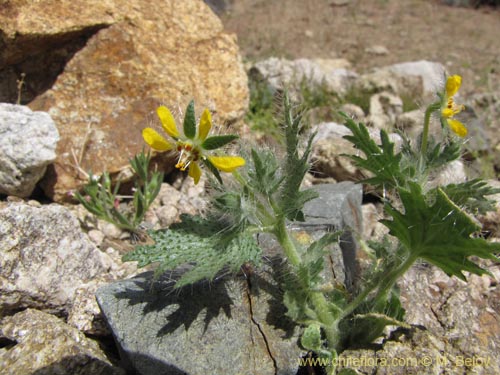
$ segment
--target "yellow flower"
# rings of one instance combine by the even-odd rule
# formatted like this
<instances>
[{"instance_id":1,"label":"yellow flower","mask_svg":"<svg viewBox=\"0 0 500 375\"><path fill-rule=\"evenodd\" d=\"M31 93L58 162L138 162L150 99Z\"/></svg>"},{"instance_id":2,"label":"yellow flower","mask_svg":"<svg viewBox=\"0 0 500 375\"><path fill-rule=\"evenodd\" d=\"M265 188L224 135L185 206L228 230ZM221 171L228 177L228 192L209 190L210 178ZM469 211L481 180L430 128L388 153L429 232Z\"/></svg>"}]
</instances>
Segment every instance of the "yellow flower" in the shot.
<instances>
[{"instance_id":1,"label":"yellow flower","mask_svg":"<svg viewBox=\"0 0 500 375\"><path fill-rule=\"evenodd\" d=\"M464 110L466 106L456 104L453 97L458 91L461 85L462 78L458 75L448 76L445 88L445 93L442 98L441 111L441 115L443 119L448 125L452 131L461 137L465 137L467 134L467 129L464 124L457 120L452 117Z\"/></svg>"},{"instance_id":2,"label":"yellow flower","mask_svg":"<svg viewBox=\"0 0 500 375\"><path fill-rule=\"evenodd\" d=\"M220 180L218 171L227 172L232 172L245 164L245 160L240 156L212 155L208 152L222 147L238 137L234 135L225 135L208 137L212 124L211 115L207 108L205 109L200 119L198 129L196 127L196 123L194 109L194 103L192 100L187 107L182 133L178 128L172 115L168 108L161 106L157 109L157 113L160 119L163 129L169 136L171 140L166 139L151 128L145 128L142 133L145 142L152 148L159 151L168 151L172 150L178 153L178 160L175 167L183 171L189 168L188 175L193 178L196 185L199 181L202 173L199 163L204 163L215 175Z\"/></svg>"}]
</instances>

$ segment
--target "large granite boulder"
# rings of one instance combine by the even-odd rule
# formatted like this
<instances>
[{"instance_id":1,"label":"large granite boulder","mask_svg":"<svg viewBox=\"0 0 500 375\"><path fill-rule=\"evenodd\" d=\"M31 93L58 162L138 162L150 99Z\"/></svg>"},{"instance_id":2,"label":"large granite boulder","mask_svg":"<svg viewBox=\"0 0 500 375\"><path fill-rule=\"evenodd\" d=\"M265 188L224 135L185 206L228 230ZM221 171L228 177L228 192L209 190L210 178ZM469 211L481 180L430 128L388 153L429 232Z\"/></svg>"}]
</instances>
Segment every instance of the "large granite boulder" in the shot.
<instances>
[{"instance_id":1,"label":"large granite boulder","mask_svg":"<svg viewBox=\"0 0 500 375\"><path fill-rule=\"evenodd\" d=\"M69 0L36 2L20 0L8 1L8 11L0 19L0 45L6 46L0 56L0 76L5 78L5 90L9 91L8 100L17 97L17 81L23 78L14 72L26 72L21 99L28 101L31 108L49 112L56 124L61 136L54 167L50 168L43 183L44 192L58 201L64 199L67 192L80 186L84 178L77 167L99 173L105 170L116 173L128 164L128 159L144 147L140 130L156 121L155 109L160 104L168 105L178 116L191 99L195 100L199 113L205 106L213 111L215 121L219 123L231 122L240 119L247 107L248 99L247 78L241 62L235 37L224 32L221 22L202 0L175 1L171 0L124 0L88 1L83 4ZM47 76L45 80L39 79L40 75Z\"/></svg>"},{"instance_id":2,"label":"large granite boulder","mask_svg":"<svg viewBox=\"0 0 500 375\"><path fill-rule=\"evenodd\" d=\"M98 286L120 277L127 277L130 273L121 273L117 264L111 257L97 248L83 232L77 219L67 208L56 204L42 206L31 203L21 203L0 204L0 317L28 308L34 308L55 314L68 316L71 324L86 332L95 334L106 331L99 321L99 311L93 294Z\"/></svg>"},{"instance_id":3,"label":"large granite boulder","mask_svg":"<svg viewBox=\"0 0 500 375\"><path fill-rule=\"evenodd\" d=\"M0 194L4 194L25 197L31 195L37 183L43 176L48 165L54 161L56 157L55 152L59 135L56 127L49 114L42 112L33 112L28 107L0 102Z\"/></svg>"},{"instance_id":4,"label":"large granite boulder","mask_svg":"<svg viewBox=\"0 0 500 375\"><path fill-rule=\"evenodd\" d=\"M285 316L286 310L282 303L282 291L279 285L280 276L283 269L283 261L280 250L268 239L263 239L266 246L264 266L260 269L233 277L220 278L209 283L203 282L177 290L172 289L173 280L180 275L177 271L166 275L157 282L152 283L152 273L147 273L131 279L118 282L100 288L97 293L98 302L122 352L122 358L141 375L174 374L204 375L209 374L268 374L291 375L297 372L299 358L306 353L298 345L300 329ZM360 231L362 187L346 181L342 184L315 186L321 197L308 203L305 208L306 223L291 227L300 240L323 235L326 231L351 228ZM342 247L333 246L327 259L329 272L341 277L341 282L355 278L356 245L348 229L340 241Z\"/></svg>"}]
</instances>

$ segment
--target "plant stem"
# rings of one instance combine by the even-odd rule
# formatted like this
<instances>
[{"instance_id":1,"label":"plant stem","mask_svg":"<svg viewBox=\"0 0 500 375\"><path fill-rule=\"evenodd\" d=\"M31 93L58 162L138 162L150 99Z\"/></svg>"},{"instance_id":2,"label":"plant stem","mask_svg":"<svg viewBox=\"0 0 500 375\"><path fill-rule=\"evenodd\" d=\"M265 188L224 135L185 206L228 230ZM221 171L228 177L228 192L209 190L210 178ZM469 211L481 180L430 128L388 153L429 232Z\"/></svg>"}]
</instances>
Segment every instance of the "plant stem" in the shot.
<instances>
[{"instance_id":1,"label":"plant stem","mask_svg":"<svg viewBox=\"0 0 500 375\"><path fill-rule=\"evenodd\" d=\"M328 302L323 293L318 291L311 291L309 295L314 310L318 317L319 321L322 325L329 347L336 348L339 340L338 329L338 321L329 309ZM285 221L283 217L279 218L274 231L277 239L284 251L291 264L297 268L302 264L302 260L290 235L286 227ZM310 291L310 286L305 284L303 287Z\"/></svg>"},{"instance_id":2,"label":"plant stem","mask_svg":"<svg viewBox=\"0 0 500 375\"><path fill-rule=\"evenodd\" d=\"M366 297L373 291L378 290L374 298L376 304L380 298L384 297L387 293L394 285L399 278L413 265L417 258L416 256L408 256L398 267L391 270L381 279L377 282L371 284L362 291L354 300L349 303L343 311L339 319L339 320L344 318L351 314L359 305L366 301Z\"/></svg>"},{"instance_id":3,"label":"plant stem","mask_svg":"<svg viewBox=\"0 0 500 375\"><path fill-rule=\"evenodd\" d=\"M321 292L312 292L310 295L311 301L314 307L314 311L317 313L318 319L321 323L328 343L328 347L337 349L339 343L338 324L339 320L336 319L328 307L328 303L323 293Z\"/></svg>"},{"instance_id":4,"label":"plant stem","mask_svg":"<svg viewBox=\"0 0 500 375\"><path fill-rule=\"evenodd\" d=\"M290 236L286 226L284 217L278 217L275 227L274 233L278 241L282 247L286 256L292 265L296 267L301 265L302 261L293 241Z\"/></svg>"},{"instance_id":5,"label":"plant stem","mask_svg":"<svg viewBox=\"0 0 500 375\"><path fill-rule=\"evenodd\" d=\"M425 112L424 121L424 127L422 135L421 146L421 160L424 160L425 157L427 152L428 135L429 131L430 117L432 113L440 108L441 104L441 102L435 102L428 106Z\"/></svg>"}]
</instances>

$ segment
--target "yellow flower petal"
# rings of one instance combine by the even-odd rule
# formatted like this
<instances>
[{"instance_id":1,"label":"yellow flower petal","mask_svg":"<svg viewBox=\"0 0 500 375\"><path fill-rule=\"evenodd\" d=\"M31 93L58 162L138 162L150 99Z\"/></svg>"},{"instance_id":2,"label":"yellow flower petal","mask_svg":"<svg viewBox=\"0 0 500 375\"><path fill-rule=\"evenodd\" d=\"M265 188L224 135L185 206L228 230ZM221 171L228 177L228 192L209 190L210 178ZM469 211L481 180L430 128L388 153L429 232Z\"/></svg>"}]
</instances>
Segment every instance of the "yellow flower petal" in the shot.
<instances>
[{"instance_id":1,"label":"yellow flower petal","mask_svg":"<svg viewBox=\"0 0 500 375\"><path fill-rule=\"evenodd\" d=\"M212 124L210 111L207 109L205 109L200 119L199 130L198 138L202 141L206 139L209 132L211 128Z\"/></svg>"},{"instance_id":2,"label":"yellow flower petal","mask_svg":"<svg viewBox=\"0 0 500 375\"><path fill-rule=\"evenodd\" d=\"M189 170L188 175L193 178L195 185L198 184L199 181L201 176L201 169L198 164L199 163L193 162L192 162L189 167Z\"/></svg>"},{"instance_id":3,"label":"yellow flower petal","mask_svg":"<svg viewBox=\"0 0 500 375\"><path fill-rule=\"evenodd\" d=\"M446 93L447 97L450 97L455 95L458 91L461 85L462 77L458 75L452 75L454 76L450 76L447 78L446 87Z\"/></svg>"},{"instance_id":4,"label":"yellow flower petal","mask_svg":"<svg viewBox=\"0 0 500 375\"><path fill-rule=\"evenodd\" d=\"M245 161L242 157L234 156L213 156L208 158L211 163L219 170L225 172L233 172L237 168L241 167L245 165Z\"/></svg>"},{"instance_id":5,"label":"yellow flower petal","mask_svg":"<svg viewBox=\"0 0 500 375\"><path fill-rule=\"evenodd\" d=\"M448 108L444 108L442 111L442 116L446 118L449 118L453 116L454 115L454 111L452 109Z\"/></svg>"},{"instance_id":6,"label":"yellow flower petal","mask_svg":"<svg viewBox=\"0 0 500 375\"><path fill-rule=\"evenodd\" d=\"M146 128L142 130L142 135L146 143L152 148L159 151L167 151L173 149L175 146L166 140L152 128Z\"/></svg>"},{"instance_id":7,"label":"yellow flower petal","mask_svg":"<svg viewBox=\"0 0 500 375\"><path fill-rule=\"evenodd\" d=\"M157 108L157 113L161 121L164 131L170 136L175 139L179 138L180 134L176 126L176 124L173 116L169 110L165 106L161 106Z\"/></svg>"},{"instance_id":8,"label":"yellow flower petal","mask_svg":"<svg viewBox=\"0 0 500 375\"><path fill-rule=\"evenodd\" d=\"M464 124L463 125L460 121L453 119L448 119L447 122L451 130L460 137L465 137L467 134L467 129Z\"/></svg>"}]
</instances>

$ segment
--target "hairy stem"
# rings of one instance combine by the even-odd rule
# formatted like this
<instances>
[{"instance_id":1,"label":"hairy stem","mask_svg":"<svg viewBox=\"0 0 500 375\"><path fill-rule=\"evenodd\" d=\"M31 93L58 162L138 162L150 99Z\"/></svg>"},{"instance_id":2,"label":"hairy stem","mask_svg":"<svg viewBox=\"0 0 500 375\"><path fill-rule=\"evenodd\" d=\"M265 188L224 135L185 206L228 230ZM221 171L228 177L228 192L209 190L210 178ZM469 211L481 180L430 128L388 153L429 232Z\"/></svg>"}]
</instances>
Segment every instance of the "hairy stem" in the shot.
<instances>
[{"instance_id":1,"label":"hairy stem","mask_svg":"<svg viewBox=\"0 0 500 375\"><path fill-rule=\"evenodd\" d=\"M310 285L303 285L309 292L309 296L314 310L323 329L330 348L336 348L339 340L338 329L338 319L337 321L329 308L328 302L323 293L318 291L311 291ZM275 234L278 241L282 247L286 256L292 265L296 267L300 266L302 264L302 260L290 235L286 227L284 218L279 218L276 227Z\"/></svg>"},{"instance_id":2,"label":"hairy stem","mask_svg":"<svg viewBox=\"0 0 500 375\"><path fill-rule=\"evenodd\" d=\"M368 295L375 290L377 290L374 300L376 305L380 299L385 297L395 284L400 277L413 265L417 258L414 256L408 256L398 267L387 271L385 277L367 286L354 300L349 303L343 311L339 319L340 320L345 318L353 312L364 302L365 302Z\"/></svg>"},{"instance_id":3,"label":"hairy stem","mask_svg":"<svg viewBox=\"0 0 500 375\"><path fill-rule=\"evenodd\" d=\"M427 151L428 135L429 131L430 117L432 113L440 108L441 104L440 102L435 102L428 106L425 112L424 121L424 126L422 135L421 146L421 160L425 160L426 155Z\"/></svg>"},{"instance_id":4,"label":"hairy stem","mask_svg":"<svg viewBox=\"0 0 500 375\"><path fill-rule=\"evenodd\" d=\"M286 256L292 265L296 267L300 265L302 261L293 241L290 236L286 226L284 217L278 217L275 227L274 233L278 241L282 247Z\"/></svg>"}]
</instances>

